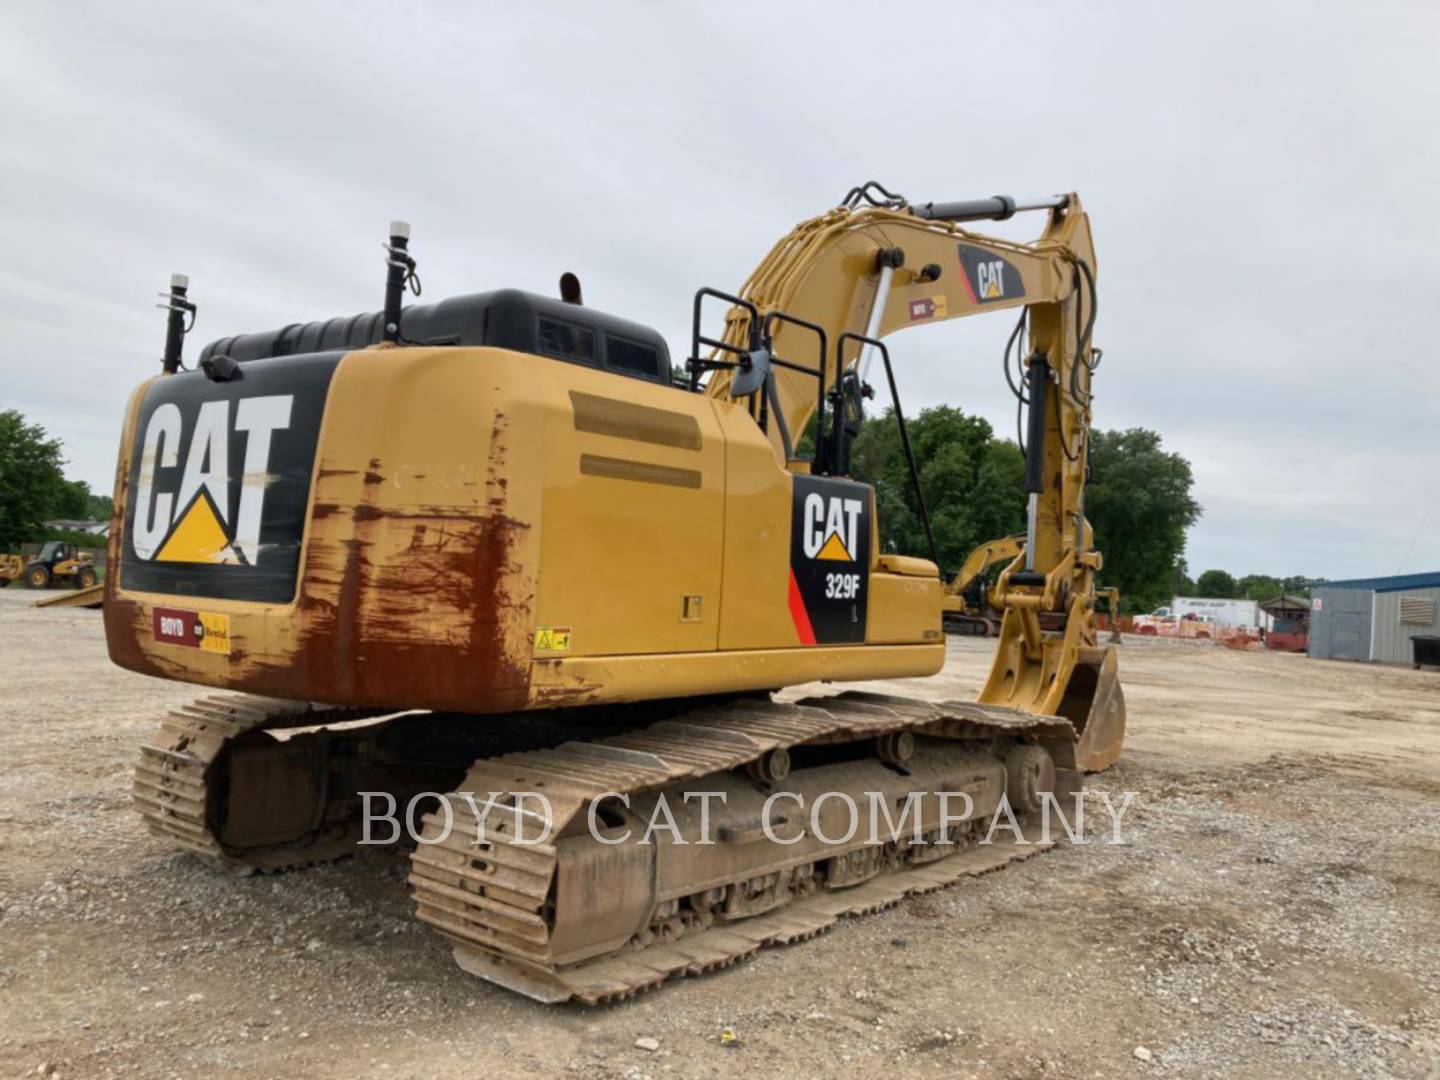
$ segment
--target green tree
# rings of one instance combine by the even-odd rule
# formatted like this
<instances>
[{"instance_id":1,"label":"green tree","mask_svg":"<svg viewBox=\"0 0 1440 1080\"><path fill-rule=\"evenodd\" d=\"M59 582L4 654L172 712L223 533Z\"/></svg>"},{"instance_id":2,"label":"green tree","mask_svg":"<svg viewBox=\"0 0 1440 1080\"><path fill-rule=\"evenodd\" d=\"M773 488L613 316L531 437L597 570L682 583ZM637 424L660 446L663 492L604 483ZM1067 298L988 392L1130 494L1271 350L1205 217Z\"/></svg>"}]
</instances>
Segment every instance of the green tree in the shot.
<instances>
[{"instance_id":1,"label":"green tree","mask_svg":"<svg viewBox=\"0 0 1440 1080\"><path fill-rule=\"evenodd\" d=\"M1024 462L1014 444L995 439L989 422L949 406L936 406L906 420L942 569L951 573L980 542L1024 529L1026 496L1023 488ZM887 408L882 414L865 419L852 451L852 475L875 486L882 550L929 557L924 529L893 411Z\"/></svg>"},{"instance_id":2,"label":"green tree","mask_svg":"<svg viewBox=\"0 0 1440 1080\"><path fill-rule=\"evenodd\" d=\"M1089 456L1094 478L1087 486L1085 511L1095 531L1095 545L1104 555L1101 584L1120 588L1125 611L1148 611L1169 602L1175 584L1177 567L1184 573L1183 555L1187 528L1199 518L1202 509L1192 496L1193 476L1189 462L1180 455L1163 451L1159 434L1142 428L1122 431L1093 431Z\"/></svg>"},{"instance_id":3,"label":"green tree","mask_svg":"<svg viewBox=\"0 0 1440 1080\"><path fill-rule=\"evenodd\" d=\"M91 519L92 503L92 495L86 482L78 480L64 480L56 494L55 502L50 513L55 517L70 520L86 521Z\"/></svg>"},{"instance_id":4,"label":"green tree","mask_svg":"<svg viewBox=\"0 0 1440 1080\"><path fill-rule=\"evenodd\" d=\"M1281 596L1285 592L1283 584L1280 580L1269 575L1259 574L1248 574L1236 581L1236 598L1264 601Z\"/></svg>"},{"instance_id":5,"label":"green tree","mask_svg":"<svg viewBox=\"0 0 1440 1080\"><path fill-rule=\"evenodd\" d=\"M1199 595L1206 598L1225 599L1240 598L1236 579L1226 571L1215 569L1203 571L1196 581L1196 587Z\"/></svg>"},{"instance_id":6,"label":"green tree","mask_svg":"<svg viewBox=\"0 0 1440 1080\"><path fill-rule=\"evenodd\" d=\"M1175 569L1173 575L1175 582L1174 595L1193 596L1197 594L1197 587L1195 581L1188 575L1188 563L1182 558Z\"/></svg>"},{"instance_id":7,"label":"green tree","mask_svg":"<svg viewBox=\"0 0 1440 1080\"><path fill-rule=\"evenodd\" d=\"M1324 581L1324 578L1313 578L1303 575L1285 577L1281 583L1284 595L1299 597L1304 597L1312 585Z\"/></svg>"},{"instance_id":8,"label":"green tree","mask_svg":"<svg viewBox=\"0 0 1440 1080\"><path fill-rule=\"evenodd\" d=\"M16 410L0 410L0 549L11 549L22 543L37 539L43 532L43 521L54 514L67 498L60 441L49 438L42 426L26 423L24 416Z\"/></svg>"}]
</instances>

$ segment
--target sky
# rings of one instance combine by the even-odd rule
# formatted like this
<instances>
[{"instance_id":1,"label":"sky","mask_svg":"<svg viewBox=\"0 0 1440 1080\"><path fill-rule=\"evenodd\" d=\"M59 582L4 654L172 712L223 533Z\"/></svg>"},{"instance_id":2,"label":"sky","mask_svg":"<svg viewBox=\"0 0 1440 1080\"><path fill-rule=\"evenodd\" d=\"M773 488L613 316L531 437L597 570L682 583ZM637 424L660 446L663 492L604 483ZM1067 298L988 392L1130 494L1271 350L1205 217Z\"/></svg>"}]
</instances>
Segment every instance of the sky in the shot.
<instances>
[{"instance_id":1,"label":"sky","mask_svg":"<svg viewBox=\"0 0 1440 1080\"><path fill-rule=\"evenodd\" d=\"M920 201L1078 191L1092 217L1099 263L1097 427L1149 427L1192 463L1203 516L1188 536L1189 568L1337 578L1440 569L1440 366L1425 357L1428 320L1440 298L1440 142L1434 109L1440 98L1440 4L995 4L727 3L5 4L0 23L0 408L17 408L64 441L70 475L108 493L128 391L159 368L165 316L153 306L172 272L188 272L200 315L186 355L218 336L380 308L382 239L391 218L410 219L427 300L510 285L551 294L562 270L580 274L588 304L659 328L683 358L696 287L736 288L779 236L871 178ZM1010 319L996 315L918 329L890 339L907 411L946 401L1013 431L1013 408L999 362ZM1038 233L1040 218L1023 216L989 231L1017 238Z\"/></svg>"}]
</instances>

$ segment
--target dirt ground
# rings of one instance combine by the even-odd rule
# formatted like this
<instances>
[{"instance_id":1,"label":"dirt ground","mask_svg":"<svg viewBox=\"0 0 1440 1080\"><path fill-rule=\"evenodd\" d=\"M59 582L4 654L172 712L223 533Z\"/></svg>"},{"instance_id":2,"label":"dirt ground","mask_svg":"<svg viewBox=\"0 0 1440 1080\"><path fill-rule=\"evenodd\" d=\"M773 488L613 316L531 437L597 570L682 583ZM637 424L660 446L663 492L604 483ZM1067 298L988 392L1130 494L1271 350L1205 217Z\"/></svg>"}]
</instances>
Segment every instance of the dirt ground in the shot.
<instances>
[{"instance_id":1,"label":"dirt ground","mask_svg":"<svg viewBox=\"0 0 1440 1080\"><path fill-rule=\"evenodd\" d=\"M876 1074L1007 1077L1440 1075L1440 673L1330 663L1180 643L1127 641L1120 662L1131 718L1126 756L1093 786L1136 797L1124 820L1126 845L1063 846L1034 859L838 927L817 939L608 1008L543 1007L462 974L438 938L411 920L403 853L382 852L290 874L239 878L210 870L145 833L129 802L130 762L161 710L195 696L189 688L124 673L107 664L98 612L30 608L31 593L0 590L0 1075L384 1077L570 1075L593 1077ZM933 698L974 696L989 656L984 641L954 641L944 676L892 687Z\"/></svg>"}]
</instances>

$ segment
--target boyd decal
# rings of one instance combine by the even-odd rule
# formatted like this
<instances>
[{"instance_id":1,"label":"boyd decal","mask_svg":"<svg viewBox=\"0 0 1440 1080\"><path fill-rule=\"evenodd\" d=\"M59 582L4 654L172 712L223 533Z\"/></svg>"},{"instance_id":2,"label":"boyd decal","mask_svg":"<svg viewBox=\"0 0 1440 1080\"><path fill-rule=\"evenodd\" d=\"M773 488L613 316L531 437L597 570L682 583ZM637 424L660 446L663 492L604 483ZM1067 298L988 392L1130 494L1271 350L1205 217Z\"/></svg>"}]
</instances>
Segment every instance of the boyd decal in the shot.
<instances>
[{"instance_id":1,"label":"boyd decal","mask_svg":"<svg viewBox=\"0 0 1440 1080\"><path fill-rule=\"evenodd\" d=\"M321 416L340 353L274 358L242 365L240 377L218 383L195 371L155 379L147 388L135 420L121 553L120 584L127 590L235 600L286 602L293 598Z\"/></svg>"},{"instance_id":2,"label":"boyd decal","mask_svg":"<svg viewBox=\"0 0 1440 1080\"><path fill-rule=\"evenodd\" d=\"M157 606L152 612L153 634L157 641L226 654L230 653L229 616L224 614L186 611Z\"/></svg>"},{"instance_id":3,"label":"boyd decal","mask_svg":"<svg viewBox=\"0 0 1440 1080\"><path fill-rule=\"evenodd\" d=\"M962 271L961 277L971 301L975 303L984 303L1025 297L1025 289L1017 268L1002 257L992 251L962 242L958 245Z\"/></svg>"},{"instance_id":4,"label":"boyd decal","mask_svg":"<svg viewBox=\"0 0 1440 1080\"><path fill-rule=\"evenodd\" d=\"M911 299L908 303L908 309L909 321L913 322L937 318L944 318L947 313L946 299L943 293L934 296Z\"/></svg>"},{"instance_id":5,"label":"boyd decal","mask_svg":"<svg viewBox=\"0 0 1440 1080\"><path fill-rule=\"evenodd\" d=\"M873 492L868 486L846 479L794 476L789 606L798 641L804 645L864 642Z\"/></svg>"}]
</instances>

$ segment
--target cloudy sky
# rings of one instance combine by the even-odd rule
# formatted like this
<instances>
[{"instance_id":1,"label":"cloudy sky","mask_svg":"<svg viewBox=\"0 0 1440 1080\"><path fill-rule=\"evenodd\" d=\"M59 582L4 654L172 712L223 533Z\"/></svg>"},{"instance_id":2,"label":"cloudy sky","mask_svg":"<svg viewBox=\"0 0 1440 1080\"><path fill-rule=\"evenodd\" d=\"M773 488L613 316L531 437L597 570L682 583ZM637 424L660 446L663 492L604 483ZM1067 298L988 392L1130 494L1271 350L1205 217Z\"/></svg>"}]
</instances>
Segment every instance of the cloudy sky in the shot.
<instances>
[{"instance_id":1,"label":"cloudy sky","mask_svg":"<svg viewBox=\"0 0 1440 1080\"><path fill-rule=\"evenodd\" d=\"M918 200L1078 190L1094 218L1100 271L1098 426L1150 426L1193 462L1204 517L1189 537L1190 568L1343 577L1440 568L1440 373L1428 335L1440 295L1440 145L1434 111L1440 96L1440 8L1433 4L1038 4L658 3L554 4L231 4L39 3L9 2L0 18L0 190L0 406L18 408L65 441L72 474L108 492L124 398L158 366L164 317L152 306L172 271L189 272L201 312L190 355L212 337L379 307L381 234L391 217L410 218L428 297L510 285L550 292L562 269L581 274L588 303L659 327L683 356L691 294L700 283L732 289L792 223L832 206L850 185L874 177ZM998 360L1010 320L996 316L918 330L893 339L907 407L951 401L1011 431L1014 416Z\"/></svg>"}]
</instances>

